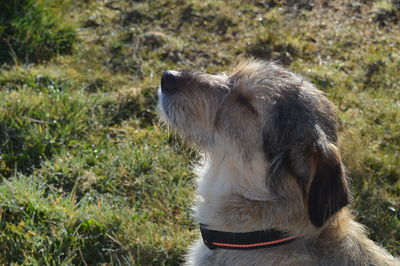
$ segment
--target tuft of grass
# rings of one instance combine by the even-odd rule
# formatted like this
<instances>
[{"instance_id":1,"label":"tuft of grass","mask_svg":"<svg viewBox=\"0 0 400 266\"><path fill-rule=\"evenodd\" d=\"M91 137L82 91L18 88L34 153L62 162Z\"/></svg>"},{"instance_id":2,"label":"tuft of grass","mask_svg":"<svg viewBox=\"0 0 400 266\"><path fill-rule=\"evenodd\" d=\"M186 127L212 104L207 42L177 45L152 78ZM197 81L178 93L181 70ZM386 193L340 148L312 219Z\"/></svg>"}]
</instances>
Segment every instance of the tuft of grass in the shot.
<instances>
[{"instance_id":1,"label":"tuft of grass","mask_svg":"<svg viewBox=\"0 0 400 266\"><path fill-rule=\"evenodd\" d=\"M7 263L60 264L80 264L87 263L92 264L106 262L110 254L114 255L119 246L111 236L120 226L119 218L113 215L109 203L102 205L103 201L97 198L97 209L88 203L94 200L87 197L77 203L73 193L66 197L54 195L48 192L48 186L36 178L19 176L9 181L4 181L0 188L0 218L0 262Z\"/></svg>"},{"instance_id":2,"label":"tuft of grass","mask_svg":"<svg viewBox=\"0 0 400 266\"><path fill-rule=\"evenodd\" d=\"M24 86L18 90L0 91L2 101L0 104L0 139L1 155L2 161L0 167L0 173L8 177L16 171L20 171L24 173L30 172L33 168L39 165L40 161L50 157L61 148L70 146L73 141L84 137L90 124L90 114L88 108L90 104L83 94L78 91L72 95L66 86L51 82L42 77L36 80L35 87Z\"/></svg>"},{"instance_id":3,"label":"tuft of grass","mask_svg":"<svg viewBox=\"0 0 400 266\"><path fill-rule=\"evenodd\" d=\"M77 36L74 26L66 23L61 18L63 12L56 6L63 5L62 1L54 0L48 0L44 1L38 0L3 0L0 4L0 62L8 62L14 60L18 62L34 62L48 60L53 56L60 53L70 53Z\"/></svg>"},{"instance_id":4,"label":"tuft of grass","mask_svg":"<svg viewBox=\"0 0 400 266\"><path fill-rule=\"evenodd\" d=\"M81 145L46 162L30 176L16 176L9 180L4 180L0 188L0 228L1 234L0 247L4 247L0 256L2 263L20 263L24 261L31 261L38 264L53 263L91 264L109 262L113 260L145 265L177 265L189 237L193 237L192 226L188 221L189 213L189 200L192 195L190 184L192 176L185 167L190 159L178 156L168 143L174 140L164 135L158 130L134 130L130 126L125 125L114 128L112 138L87 146ZM158 145L148 146L142 142L157 141ZM128 139L123 137L129 133Z\"/></svg>"},{"instance_id":5,"label":"tuft of grass","mask_svg":"<svg viewBox=\"0 0 400 266\"><path fill-rule=\"evenodd\" d=\"M374 21L378 23L380 27L388 26L398 23L400 19L400 1L396 0L388 1L390 0L385 0L381 1L377 1L373 6L371 11L374 15Z\"/></svg>"}]
</instances>

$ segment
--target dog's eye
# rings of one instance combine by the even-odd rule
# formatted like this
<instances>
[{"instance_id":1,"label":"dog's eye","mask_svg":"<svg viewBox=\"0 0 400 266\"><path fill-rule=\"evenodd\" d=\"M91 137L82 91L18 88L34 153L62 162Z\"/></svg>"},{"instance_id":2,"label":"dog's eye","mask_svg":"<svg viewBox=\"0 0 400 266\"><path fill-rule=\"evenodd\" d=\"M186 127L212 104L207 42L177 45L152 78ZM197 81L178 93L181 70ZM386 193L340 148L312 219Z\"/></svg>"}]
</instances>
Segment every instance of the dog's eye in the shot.
<instances>
[{"instance_id":1,"label":"dog's eye","mask_svg":"<svg viewBox=\"0 0 400 266\"><path fill-rule=\"evenodd\" d=\"M257 115L258 114L255 108L253 107L248 98L241 94L237 96L236 100L240 105L244 107L252 113Z\"/></svg>"}]
</instances>

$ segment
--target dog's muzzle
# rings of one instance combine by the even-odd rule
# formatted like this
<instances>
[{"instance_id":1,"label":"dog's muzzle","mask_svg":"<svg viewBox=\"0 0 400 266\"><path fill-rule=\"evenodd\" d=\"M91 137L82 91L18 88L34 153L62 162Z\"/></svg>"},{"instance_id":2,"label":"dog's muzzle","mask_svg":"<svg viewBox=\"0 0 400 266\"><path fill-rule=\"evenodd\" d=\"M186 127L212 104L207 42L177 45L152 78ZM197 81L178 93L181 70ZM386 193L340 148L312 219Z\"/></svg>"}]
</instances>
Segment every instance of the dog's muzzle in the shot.
<instances>
[{"instance_id":1,"label":"dog's muzzle","mask_svg":"<svg viewBox=\"0 0 400 266\"><path fill-rule=\"evenodd\" d=\"M182 84L182 82L180 76L180 72L171 70L167 70L162 74L161 81L161 92L165 94L171 94L175 93L179 91Z\"/></svg>"}]
</instances>

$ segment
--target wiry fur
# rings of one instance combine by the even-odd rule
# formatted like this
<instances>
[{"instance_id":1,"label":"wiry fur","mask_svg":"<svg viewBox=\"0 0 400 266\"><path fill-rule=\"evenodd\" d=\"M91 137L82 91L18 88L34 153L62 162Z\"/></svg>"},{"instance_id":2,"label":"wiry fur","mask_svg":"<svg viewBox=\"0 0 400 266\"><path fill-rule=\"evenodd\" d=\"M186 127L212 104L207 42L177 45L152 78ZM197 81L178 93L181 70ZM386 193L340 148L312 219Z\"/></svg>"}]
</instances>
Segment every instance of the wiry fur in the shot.
<instances>
[{"instance_id":1,"label":"wiry fur","mask_svg":"<svg viewBox=\"0 0 400 266\"><path fill-rule=\"evenodd\" d=\"M186 265L400 265L398 260L367 238L364 228L354 220L349 209L345 207L351 199L345 172L338 150L338 124L333 106L322 93L301 77L273 63L257 61L249 61L239 66L229 75L213 75L192 71L181 71L177 80L177 93L160 93L160 112L163 119L184 137L196 143L204 152L206 158L197 171L198 177L197 201L193 211L197 222L208 225L209 229L232 232L247 232L272 228L285 231L300 237L287 245L266 249L244 250L208 249L200 239L190 250L186 257Z\"/></svg>"}]
</instances>

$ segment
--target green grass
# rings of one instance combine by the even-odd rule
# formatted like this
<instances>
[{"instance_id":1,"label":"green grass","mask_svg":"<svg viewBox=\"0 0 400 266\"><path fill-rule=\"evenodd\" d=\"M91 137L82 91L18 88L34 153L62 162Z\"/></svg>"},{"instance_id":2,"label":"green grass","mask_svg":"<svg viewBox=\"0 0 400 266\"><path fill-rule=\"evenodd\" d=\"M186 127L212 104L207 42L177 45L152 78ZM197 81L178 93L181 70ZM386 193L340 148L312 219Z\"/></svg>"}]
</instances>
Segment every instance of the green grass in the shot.
<instances>
[{"instance_id":1,"label":"green grass","mask_svg":"<svg viewBox=\"0 0 400 266\"><path fill-rule=\"evenodd\" d=\"M0 4L0 61L13 61L18 63L22 62L26 63L34 61L35 62L48 60L53 56L59 53L71 53L73 44L76 39L76 34L74 25L65 23L62 19L62 8L66 8L70 1L48 0L3 0Z\"/></svg>"},{"instance_id":2,"label":"green grass","mask_svg":"<svg viewBox=\"0 0 400 266\"><path fill-rule=\"evenodd\" d=\"M198 234L197 226L189 216L194 194L193 175L189 170L197 158L195 153L159 126L156 116L156 91L162 71L169 69L194 68L215 73L228 70L240 60L251 56L276 60L305 76L326 93L339 109L341 121L341 149L352 183L354 198L353 206L358 220L368 226L371 237L394 254L400 255L400 155L400 105L400 75L399 30L397 26L400 8L398 0L374 1L363 4L334 0L328 4L312 5L313 1L265 1L263 5L256 1L231 1L229 5L219 0L197 1L161 0L157 1L63 1L24 1L39 7L56 29L44 38L50 43L57 43L60 38L55 35L60 28L76 29L76 36L65 54L56 46L48 53L34 47L44 44L16 35L20 41L14 48L21 51L16 62L1 56L0 84L0 264L57 264L76 265L108 263L142 265L179 265L185 250ZM46 25L42 19L31 16L38 30ZM1 20L0 29L10 25Z\"/></svg>"}]
</instances>

